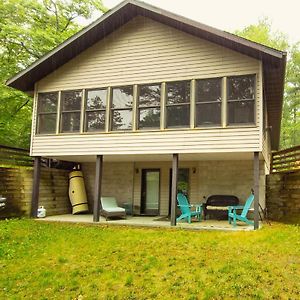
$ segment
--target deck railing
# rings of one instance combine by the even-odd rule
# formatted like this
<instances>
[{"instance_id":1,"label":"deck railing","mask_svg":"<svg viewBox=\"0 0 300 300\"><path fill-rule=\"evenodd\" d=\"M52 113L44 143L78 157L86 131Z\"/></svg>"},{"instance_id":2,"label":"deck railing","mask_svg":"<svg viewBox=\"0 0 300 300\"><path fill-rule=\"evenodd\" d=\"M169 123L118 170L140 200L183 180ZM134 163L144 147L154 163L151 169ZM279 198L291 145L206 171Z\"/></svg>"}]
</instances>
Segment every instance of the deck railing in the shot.
<instances>
[{"instance_id":1,"label":"deck railing","mask_svg":"<svg viewBox=\"0 0 300 300\"><path fill-rule=\"evenodd\" d=\"M297 146L279 151L272 154L272 173L287 172L296 171L300 170L300 145Z\"/></svg>"}]
</instances>

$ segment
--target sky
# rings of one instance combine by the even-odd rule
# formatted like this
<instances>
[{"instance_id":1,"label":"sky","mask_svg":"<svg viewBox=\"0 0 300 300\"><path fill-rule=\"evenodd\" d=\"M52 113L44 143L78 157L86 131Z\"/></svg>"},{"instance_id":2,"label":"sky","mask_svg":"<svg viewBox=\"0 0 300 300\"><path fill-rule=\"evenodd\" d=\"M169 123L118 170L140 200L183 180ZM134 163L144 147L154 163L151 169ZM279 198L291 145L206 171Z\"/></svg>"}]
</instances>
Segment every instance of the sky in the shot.
<instances>
[{"instance_id":1,"label":"sky","mask_svg":"<svg viewBox=\"0 0 300 300\"><path fill-rule=\"evenodd\" d=\"M183 16L219 29L231 32L238 29L242 29L251 24L256 24L260 18L268 17L272 24L273 30L285 33L292 44L300 41L300 0L287 0L283 1L277 0L252 0L248 1L242 0L159 0L143 0L145 2ZM112 8L121 2L120 0L103 0L104 5L108 8Z\"/></svg>"}]
</instances>

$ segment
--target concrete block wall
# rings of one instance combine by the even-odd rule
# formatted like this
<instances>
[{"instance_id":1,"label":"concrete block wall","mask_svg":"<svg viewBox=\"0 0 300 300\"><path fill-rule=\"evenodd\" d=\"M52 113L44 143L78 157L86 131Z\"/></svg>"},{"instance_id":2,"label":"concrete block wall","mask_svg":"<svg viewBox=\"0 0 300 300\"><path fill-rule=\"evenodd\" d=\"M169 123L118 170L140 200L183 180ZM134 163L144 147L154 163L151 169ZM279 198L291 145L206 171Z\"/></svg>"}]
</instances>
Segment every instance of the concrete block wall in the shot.
<instances>
[{"instance_id":1,"label":"concrete block wall","mask_svg":"<svg viewBox=\"0 0 300 300\"><path fill-rule=\"evenodd\" d=\"M112 196L116 198L117 202L121 205L127 202L132 203L133 197L133 162L104 162L103 167L102 190L102 196ZM92 212L93 208L94 191L95 181L95 163L82 163L82 169L84 177L89 205L90 212Z\"/></svg>"}]
</instances>

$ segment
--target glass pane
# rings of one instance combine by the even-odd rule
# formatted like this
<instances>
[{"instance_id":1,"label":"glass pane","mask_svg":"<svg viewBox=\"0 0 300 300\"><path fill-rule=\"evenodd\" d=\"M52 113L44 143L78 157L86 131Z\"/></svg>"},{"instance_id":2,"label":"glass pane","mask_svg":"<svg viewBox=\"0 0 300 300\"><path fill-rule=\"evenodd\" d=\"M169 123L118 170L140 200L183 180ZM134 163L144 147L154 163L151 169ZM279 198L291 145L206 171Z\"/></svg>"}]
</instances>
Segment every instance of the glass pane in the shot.
<instances>
[{"instance_id":1,"label":"glass pane","mask_svg":"<svg viewBox=\"0 0 300 300\"><path fill-rule=\"evenodd\" d=\"M166 108L167 118L167 127L189 127L190 125L190 105L182 105L180 106L174 106L168 107Z\"/></svg>"},{"instance_id":2,"label":"glass pane","mask_svg":"<svg viewBox=\"0 0 300 300\"><path fill-rule=\"evenodd\" d=\"M56 114L46 114L44 115L39 115L38 124L38 132L47 134L48 133L55 133L56 131Z\"/></svg>"},{"instance_id":3,"label":"glass pane","mask_svg":"<svg viewBox=\"0 0 300 300\"><path fill-rule=\"evenodd\" d=\"M196 102L204 102L217 101L221 101L221 79L219 78L214 79L197 80L196 83Z\"/></svg>"},{"instance_id":4,"label":"glass pane","mask_svg":"<svg viewBox=\"0 0 300 300\"><path fill-rule=\"evenodd\" d=\"M80 112L76 112L72 113L62 113L62 132L78 132L80 129Z\"/></svg>"},{"instance_id":5,"label":"glass pane","mask_svg":"<svg viewBox=\"0 0 300 300\"><path fill-rule=\"evenodd\" d=\"M221 123L221 103L215 102L217 103L212 102L207 104L205 103L196 105L196 126L207 125L220 125Z\"/></svg>"},{"instance_id":6,"label":"glass pane","mask_svg":"<svg viewBox=\"0 0 300 300\"><path fill-rule=\"evenodd\" d=\"M98 90L91 90L87 91L86 105L86 109L90 110L95 109L102 109L106 107L106 100L107 90L105 89L102 89Z\"/></svg>"},{"instance_id":7,"label":"glass pane","mask_svg":"<svg viewBox=\"0 0 300 300\"><path fill-rule=\"evenodd\" d=\"M228 84L227 99L230 100L254 99L255 99L255 75L247 75L249 76L245 76L229 77L227 78Z\"/></svg>"},{"instance_id":8,"label":"glass pane","mask_svg":"<svg viewBox=\"0 0 300 300\"><path fill-rule=\"evenodd\" d=\"M104 131L105 129L105 111L97 111L95 112L87 112L86 115L86 131Z\"/></svg>"},{"instance_id":9,"label":"glass pane","mask_svg":"<svg viewBox=\"0 0 300 300\"><path fill-rule=\"evenodd\" d=\"M140 129L145 128L160 128L160 109L158 108L148 108L146 109L140 109L139 112L139 127Z\"/></svg>"},{"instance_id":10,"label":"glass pane","mask_svg":"<svg viewBox=\"0 0 300 300\"><path fill-rule=\"evenodd\" d=\"M39 105L38 111L41 112L55 112L57 111L58 93L41 93L43 94L38 94L38 107Z\"/></svg>"},{"instance_id":11,"label":"glass pane","mask_svg":"<svg viewBox=\"0 0 300 300\"><path fill-rule=\"evenodd\" d=\"M160 106L161 89L160 85L156 84L157 85L142 85L140 86L139 101L139 105L140 107L155 106Z\"/></svg>"},{"instance_id":12,"label":"glass pane","mask_svg":"<svg viewBox=\"0 0 300 300\"><path fill-rule=\"evenodd\" d=\"M61 96L62 106L62 110L65 111L80 110L81 108L82 91L68 91L66 92L62 92Z\"/></svg>"},{"instance_id":13,"label":"glass pane","mask_svg":"<svg viewBox=\"0 0 300 300\"><path fill-rule=\"evenodd\" d=\"M177 82L167 83L167 104L190 103L190 81L180 81L182 82Z\"/></svg>"},{"instance_id":14,"label":"glass pane","mask_svg":"<svg viewBox=\"0 0 300 300\"><path fill-rule=\"evenodd\" d=\"M133 95L133 87L131 86L125 86L127 87L113 88L112 107L113 108L130 108L132 107Z\"/></svg>"},{"instance_id":15,"label":"glass pane","mask_svg":"<svg viewBox=\"0 0 300 300\"><path fill-rule=\"evenodd\" d=\"M146 176L146 204L145 206L146 210L158 210L159 208L159 172L157 171L147 171Z\"/></svg>"},{"instance_id":16,"label":"glass pane","mask_svg":"<svg viewBox=\"0 0 300 300\"><path fill-rule=\"evenodd\" d=\"M185 194L187 196L188 196L189 184L189 169L180 169L182 168L178 169L178 181L177 192L179 192Z\"/></svg>"},{"instance_id":17,"label":"glass pane","mask_svg":"<svg viewBox=\"0 0 300 300\"><path fill-rule=\"evenodd\" d=\"M254 123L254 100L247 101L229 102L228 105L228 122L229 124L242 123Z\"/></svg>"},{"instance_id":18,"label":"glass pane","mask_svg":"<svg viewBox=\"0 0 300 300\"><path fill-rule=\"evenodd\" d=\"M112 113L112 130L127 130L132 128L132 110L113 110Z\"/></svg>"}]
</instances>

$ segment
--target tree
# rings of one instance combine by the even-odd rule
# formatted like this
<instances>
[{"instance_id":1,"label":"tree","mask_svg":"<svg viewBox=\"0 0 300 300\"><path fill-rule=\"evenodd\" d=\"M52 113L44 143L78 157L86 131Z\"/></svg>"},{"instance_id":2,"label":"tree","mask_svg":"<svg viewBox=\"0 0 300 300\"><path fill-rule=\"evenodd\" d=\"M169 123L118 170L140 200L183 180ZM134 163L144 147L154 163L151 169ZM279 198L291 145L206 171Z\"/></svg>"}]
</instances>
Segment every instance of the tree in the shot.
<instances>
[{"instance_id":1,"label":"tree","mask_svg":"<svg viewBox=\"0 0 300 300\"><path fill-rule=\"evenodd\" d=\"M31 63L80 30L81 28L77 21L79 19L89 20L94 12L105 12L106 10L101 1L97 0L45 0L41 1L37 0L2 0L0 3L0 108L1 112L0 123L0 144L3 144L28 148L30 139L31 117L32 99L28 95L5 86L5 81L19 71L30 65Z\"/></svg>"},{"instance_id":2,"label":"tree","mask_svg":"<svg viewBox=\"0 0 300 300\"><path fill-rule=\"evenodd\" d=\"M288 52L284 99L283 102L283 110L281 128L281 133L280 148L286 148L300 144L300 53L299 42L294 45L289 45L287 36L281 32L277 31L272 31L271 22L266 18L259 20L258 24L248 26L240 31L235 31L236 34L248 39L279 50L283 50Z\"/></svg>"}]
</instances>

